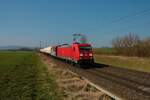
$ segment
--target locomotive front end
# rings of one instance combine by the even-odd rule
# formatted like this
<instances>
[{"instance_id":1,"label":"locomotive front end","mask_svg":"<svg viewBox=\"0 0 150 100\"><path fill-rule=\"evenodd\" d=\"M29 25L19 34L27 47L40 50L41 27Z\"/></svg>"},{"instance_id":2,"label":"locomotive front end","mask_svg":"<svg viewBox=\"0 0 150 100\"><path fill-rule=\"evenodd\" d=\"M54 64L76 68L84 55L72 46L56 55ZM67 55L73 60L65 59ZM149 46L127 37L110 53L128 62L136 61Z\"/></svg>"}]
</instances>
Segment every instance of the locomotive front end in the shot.
<instances>
[{"instance_id":1,"label":"locomotive front end","mask_svg":"<svg viewBox=\"0 0 150 100\"><path fill-rule=\"evenodd\" d=\"M94 59L91 45L89 44L80 44L79 47L79 59L78 63L83 64L93 64L94 63Z\"/></svg>"}]
</instances>

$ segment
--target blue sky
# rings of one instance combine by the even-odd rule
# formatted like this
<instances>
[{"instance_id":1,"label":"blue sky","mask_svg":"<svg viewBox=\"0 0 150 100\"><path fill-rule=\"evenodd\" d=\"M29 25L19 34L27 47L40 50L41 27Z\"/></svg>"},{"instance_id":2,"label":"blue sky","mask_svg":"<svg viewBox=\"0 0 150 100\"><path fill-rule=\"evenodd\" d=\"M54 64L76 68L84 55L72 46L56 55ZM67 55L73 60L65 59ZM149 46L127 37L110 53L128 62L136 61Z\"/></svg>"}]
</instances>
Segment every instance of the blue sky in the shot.
<instances>
[{"instance_id":1,"label":"blue sky","mask_svg":"<svg viewBox=\"0 0 150 100\"><path fill-rule=\"evenodd\" d=\"M39 41L42 41L43 46L55 44L63 43L67 42L68 43L72 41L72 34L77 33L85 33L88 38L89 42L93 44L93 46L99 47L104 46L110 46L112 39L118 36L122 36L130 32L134 32L142 38L150 36L150 5L150 0L0 0L0 46L12 45L27 46L39 46ZM145 10L147 12L141 12Z\"/></svg>"}]
</instances>

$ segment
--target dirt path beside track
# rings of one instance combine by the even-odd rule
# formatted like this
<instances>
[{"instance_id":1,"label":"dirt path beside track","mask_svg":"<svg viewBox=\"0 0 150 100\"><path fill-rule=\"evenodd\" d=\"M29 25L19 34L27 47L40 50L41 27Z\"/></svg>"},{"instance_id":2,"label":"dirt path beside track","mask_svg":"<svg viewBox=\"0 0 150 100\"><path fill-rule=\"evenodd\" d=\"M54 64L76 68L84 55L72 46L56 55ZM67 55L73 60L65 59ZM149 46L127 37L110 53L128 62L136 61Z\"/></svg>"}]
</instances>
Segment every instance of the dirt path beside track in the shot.
<instances>
[{"instance_id":1,"label":"dirt path beside track","mask_svg":"<svg viewBox=\"0 0 150 100\"><path fill-rule=\"evenodd\" d=\"M42 54L39 54L40 58L41 57L43 62L47 65L48 71L48 72L53 74L54 76L55 74L57 85L58 83L58 87L60 87L61 95L62 96L64 100L111 100L111 98L105 94L98 90L94 87L90 85L87 81L83 79L78 75L72 72L68 69L67 69L54 61L54 60L49 58L49 57Z\"/></svg>"}]
</instances>

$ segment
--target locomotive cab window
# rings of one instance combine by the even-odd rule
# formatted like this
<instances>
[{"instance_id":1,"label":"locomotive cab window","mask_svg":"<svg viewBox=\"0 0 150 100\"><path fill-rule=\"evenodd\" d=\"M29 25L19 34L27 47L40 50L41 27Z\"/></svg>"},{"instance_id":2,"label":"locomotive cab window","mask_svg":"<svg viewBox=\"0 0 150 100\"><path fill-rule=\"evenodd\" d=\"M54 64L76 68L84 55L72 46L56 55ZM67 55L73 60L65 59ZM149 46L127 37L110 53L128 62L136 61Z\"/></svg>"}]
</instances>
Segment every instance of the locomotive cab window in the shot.
<instances>
[{"instance_id":1,"label":"locomotive cab window","mask_svg":"<svg viewBox=\"0 0 150 100\"><path fill-rule=\"evenodd\" d=\"M90 46L80 46L80 50L83 51L81 50L87 51L91 51L92 49L92 47Z\"/></svg>"}]
</instances>

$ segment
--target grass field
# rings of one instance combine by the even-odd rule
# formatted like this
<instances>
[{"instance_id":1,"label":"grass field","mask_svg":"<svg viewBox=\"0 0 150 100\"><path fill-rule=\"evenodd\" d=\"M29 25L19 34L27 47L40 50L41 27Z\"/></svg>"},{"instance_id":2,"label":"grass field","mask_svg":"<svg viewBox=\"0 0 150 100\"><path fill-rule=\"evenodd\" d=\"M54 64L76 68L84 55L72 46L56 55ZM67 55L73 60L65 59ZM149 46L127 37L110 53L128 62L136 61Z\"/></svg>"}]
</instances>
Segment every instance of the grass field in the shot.
<instances>
[{"instance_id":1,"label":"grass field","mask_svg":"<svg viewBox=\"0 0 150 100\"><path fill-rule=\"evenodd\" d=\"M150 58L146 58L132 57L115 56L111 55L105 55L95 54L95 60L97 63L106 64L118 67L131 69L140 71L149 72L150 72Z\"/></svg>"},{"instance_id":2,"label":"grass field","mask_svg":"<svg viewBox=\"0 0 150 100\"><path fill-rule=\"evenodd\" d=\"M95 54L102 54L111 55L116 53L115 49L106 47L102 48L94 48L93 50Z\"/></svg>"},{"instance_id":3,"label":"grass field","mask_svg":"<svg viewBox=\"0 0 150 100\"><path fill-rule=\"evenodd\" d=\"M59 95L57 87L54 80L54 77L48 73L45 66L41 61L37 54L33 52L12 52L6 51L8 52L2 51L4 52L0 52L0 100L60 100L61 98Z\"/></svg>"}]
</instances>

